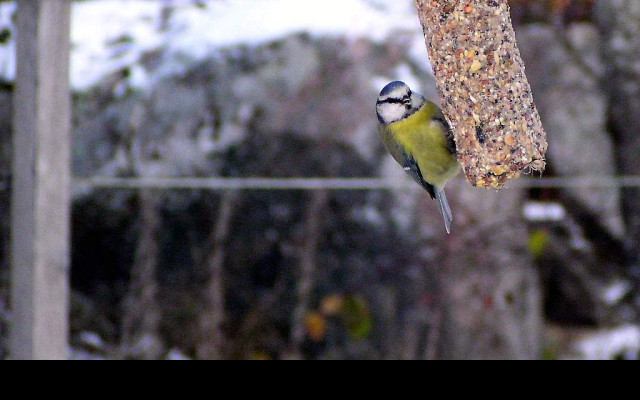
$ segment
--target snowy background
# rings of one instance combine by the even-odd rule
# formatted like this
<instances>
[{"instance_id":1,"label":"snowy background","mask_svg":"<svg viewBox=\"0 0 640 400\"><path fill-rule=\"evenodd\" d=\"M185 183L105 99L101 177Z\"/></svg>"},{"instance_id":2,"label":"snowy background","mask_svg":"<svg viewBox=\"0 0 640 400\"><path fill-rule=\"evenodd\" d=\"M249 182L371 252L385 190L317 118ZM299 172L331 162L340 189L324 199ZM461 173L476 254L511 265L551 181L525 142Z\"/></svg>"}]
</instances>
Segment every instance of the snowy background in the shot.
<instances>
[{"instance_id":1,"label":"snowy background","mask_svg":"<svg viewBox=\"0 0 640 400\"><path fill-rule=\"evenodd\" d=\"M315 37L340 37L356 40L362 38L380 42L397 32L416 36L410 55L421 63L428 59L423 37L411 21L417 19L412 1L389 2L370 0L329 0L321 2L302 2L294 0L254 0L212 1L205 7L198 7L191 1L102 0L75 4L73 9L72 36L72 84L75 90L85 90L99 82L107 76L128 67L133 72L127 84L140 90L168 75L185 73L193 64L215 56L220 49L241 45L254 46L275 41L294 34L307 33ZM0 60L0 77L11 82L15 74L14 44L12 40ZM164 62L151 71L142 64L143 55L162 50ZM0 26L11 27L15 4L4 3L0 5ZM171 17L160 18L167 5L172 5Z\"/></svg>"}]
</instances>

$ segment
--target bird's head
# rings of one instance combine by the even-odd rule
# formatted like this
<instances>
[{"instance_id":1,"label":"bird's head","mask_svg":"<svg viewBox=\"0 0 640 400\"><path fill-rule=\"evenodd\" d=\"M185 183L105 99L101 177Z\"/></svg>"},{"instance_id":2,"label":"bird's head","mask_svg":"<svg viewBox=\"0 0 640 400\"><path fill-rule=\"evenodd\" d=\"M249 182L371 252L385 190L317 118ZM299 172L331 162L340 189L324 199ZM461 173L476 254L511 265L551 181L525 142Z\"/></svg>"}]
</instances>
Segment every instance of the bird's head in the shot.
<instances>
[{"instance_id":1,"label":"bird's head","mask_svg":"<svg viewBox=\"0 0 640 400\"><path fill-rule=\"evenodd\" d=\"M381 124L387 125L404 119L412 115L423 107L425 103L425 99L422 95L415 93L404 82L396 81L390 83L382 90L378 99L376 108L378 118Z\"/></svg>"}]
</instances>

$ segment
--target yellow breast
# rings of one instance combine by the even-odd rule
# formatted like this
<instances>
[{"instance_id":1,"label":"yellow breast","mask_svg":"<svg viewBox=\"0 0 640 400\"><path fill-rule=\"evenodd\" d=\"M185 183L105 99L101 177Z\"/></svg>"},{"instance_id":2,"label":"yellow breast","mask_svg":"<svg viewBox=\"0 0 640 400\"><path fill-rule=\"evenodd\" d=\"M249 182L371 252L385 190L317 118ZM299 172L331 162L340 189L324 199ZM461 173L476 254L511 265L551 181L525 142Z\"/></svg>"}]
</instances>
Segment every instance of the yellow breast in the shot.
<instances>
[{"instance_id":1,"label":"yellow breast","mask_svg":"<svg viewBox=\"0 0 640 400\"><path fill-rule=\"evenodd\" d=\"M459 172L459 164L455 156L451 154L447 148L447 141L443 125L439 122L432 119L437 112L436 106L428 101L418 112L403 120L389 125L388 128L393 138L404 150L407 154L415 159L425 180L429 183L440 188L444 186L446 182L454 177Z\"/></svg>"}]
</instances>

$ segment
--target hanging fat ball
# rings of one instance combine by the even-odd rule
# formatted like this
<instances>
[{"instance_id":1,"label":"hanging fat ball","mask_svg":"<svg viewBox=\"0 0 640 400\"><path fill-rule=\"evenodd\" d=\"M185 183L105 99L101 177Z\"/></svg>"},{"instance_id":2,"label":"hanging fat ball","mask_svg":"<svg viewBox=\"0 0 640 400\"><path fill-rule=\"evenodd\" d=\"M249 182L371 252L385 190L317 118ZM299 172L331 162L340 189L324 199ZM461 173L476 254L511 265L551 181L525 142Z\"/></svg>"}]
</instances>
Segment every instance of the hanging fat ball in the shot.
<instances>
[{"instance_id":1,"label":"hanging fat ball","mask_svg":"<svg viewBox=\"0 0 640 400\"><path fill-rule=\"evenodd\" d=\"M526 76L524 63L521 57L511 19L508 0L450 0L444 1L416 0L418 15L424 31L426 44L440 98L440 103L455 136L457 147L457 157L468 180L473 186L500 189L510 180L532 171L543 171L546 164L545 159L548 146L544 129Z\"/></svg>"},{"instance_id":2,"label":"hanging fat ball","mask_svg":"<svg viewBox=\"0 0 640 400\"><path fill-rule=\"evenodd\" d=\"M452 132L439 107L413 91L403 82L397 81L389 84L382 90L377 102L377 114L380 125L380 133L386 147L397 162L403 167L405 171L429 193L432 198L437 200L444 219L446 231L450 233L453 216L444 191L445 184L460 172L460 165L456 157L456 146Z\"/></svg>"}]
</instances>

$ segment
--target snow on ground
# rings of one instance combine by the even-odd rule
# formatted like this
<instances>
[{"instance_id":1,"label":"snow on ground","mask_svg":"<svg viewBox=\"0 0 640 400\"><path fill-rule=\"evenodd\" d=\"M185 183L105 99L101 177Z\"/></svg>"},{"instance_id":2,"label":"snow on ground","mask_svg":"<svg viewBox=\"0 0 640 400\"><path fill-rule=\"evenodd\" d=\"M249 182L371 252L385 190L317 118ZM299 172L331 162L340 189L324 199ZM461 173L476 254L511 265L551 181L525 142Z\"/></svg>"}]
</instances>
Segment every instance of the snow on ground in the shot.
<instances>
[{"instance_id":1,"label":"snow on ground","mask_svg":"<svg viewBox=\"0 0 640 400\"><path fill-rule=\"evenodd\" d=\"M603 331L589 336L578 342L576 346L576 350L581 359L592 360L611 360L621 356L627 359L637 359L640 352L640 327L629 325L607 331Z\"/></svg>"},{"instance_id":2,"label":"snow on ground","mask_svg":"<svg viewBox=\"0 0 640 400\"><path fill-rule=\"evenodd\" d=\"M375 41L385 40L396 31L415 35L415 46L412 46L411 56L424 63L428 59L413 0L384 1L372 0L324 0L320 2L308 2L297 0L212 0L200 2L206 6L200 7L189 1L97 0L74 4L72 18L72 85L77 91L89 88L106 76L127 67L131 69L130 86L145 87L150 81L171 74L178 74L191 64L212 56L220 49L240 44L256 45L278 39L290 34L306 32L315 37L330 36L353 38L368 38ZM14 45L0 47L0 79L14 80ZM144 54L165 48L162 65L151 73L139 63ZM0 30L11 25L11 16L15 6L11 3L1 3L0 8ZM176 5L175 12L163 23L163 7L168 4Z\"/></svg>"},{"instance_id":3,"label":"snow on ground","mask_svg":"<svg viewBox=\"0 0 640 400\"><path fill-rule=\"evenodd\" d=\"M13 80L15 73L15 44L14 40L10 40L7 44L0 44L0 79ZM11 20L15 7L13 3L5 4L0 3L0 32L3 32L8 29L11 30L13 25Z\"/></svg>"},{"instance_id":4,"label":"snow on ground","mask_svg":"<svg viewBox=\"0 0 640 400\"><path fill-rule=\"evenodd\" d=\"M524 206L523 211L524 218L528 221L535 222L555 222L564 220L566 217L566 211L562 205L558 203L542 202L535 202L531 201L526 203Z\"/></svg>"}]
</instances>

